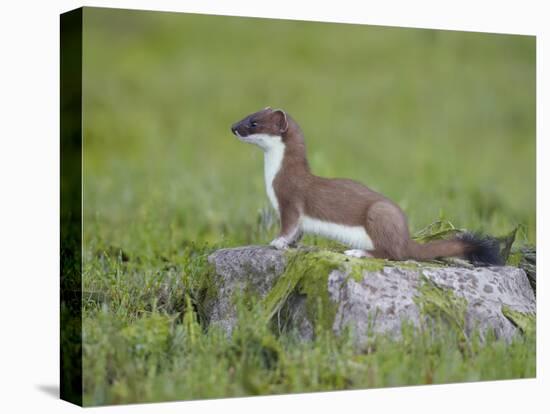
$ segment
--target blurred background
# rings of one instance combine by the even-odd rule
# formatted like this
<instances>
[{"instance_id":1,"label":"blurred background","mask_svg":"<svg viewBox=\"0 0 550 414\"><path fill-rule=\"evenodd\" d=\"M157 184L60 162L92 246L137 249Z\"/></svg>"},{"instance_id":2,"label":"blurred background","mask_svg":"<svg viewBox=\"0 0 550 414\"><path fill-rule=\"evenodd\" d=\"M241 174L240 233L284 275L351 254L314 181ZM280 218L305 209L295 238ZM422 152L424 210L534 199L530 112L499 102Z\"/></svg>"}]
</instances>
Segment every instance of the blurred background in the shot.
<instances>
[{"instance_id":1,"label":"blurred background","mask_svg":"<svg viewBox=\"0 0 550 414\"><path fill-rule=\"evenodd\" d=\"M501 237L520 225L515 246L535 243L535 41L533 37L170 13L84 8L83 44L84 218L82 343L84 404L90 405L249 395L527 377L535 376L535 336L509 347L502 343L488 344L471 354L465 353L460 336L439 335L374 346L375 352L356 351L349 340L321 334L312 342L294 343L290 334L275 335L255 308L241 309L239 330L230 338L209 327L203 311L215 287L206 257L217 247L268 243L279 228L266 196L263 178L263 153L257 148L238 141L230 132L230 124L266 106L284 109L298 121L305 134L311 167L316 175L354 178L395 200L407 213L413 235L438 220ZM302 242L334 248L342 247L309 236ZM276 362L266 363L266 355L277 355ZM254 297L244 289L246 304Z\"/></svg>"},{"instance_id":2,"label":"blurred background","mask_svg":"<svg viewBox=\"0 0 550 414\"><path fill-rule=\"evenodd\" d=\"M319 176L354 178L395 200L407 212L413 233L442 217L456 226L501 235L523 224L518 241L535 243L535 37L521 36L170 13L86 8L84 14L84 164L85 242L92 247L116 245L138 254L176 253L182 244L192 242L231 245L268 242L278 227L268 208L263 179L263 155L258 148L241 143L228 131L231 124L244 116L266 106L284 109L297 120L305 134L311 168Z\"/></svg>"}]
</instances>

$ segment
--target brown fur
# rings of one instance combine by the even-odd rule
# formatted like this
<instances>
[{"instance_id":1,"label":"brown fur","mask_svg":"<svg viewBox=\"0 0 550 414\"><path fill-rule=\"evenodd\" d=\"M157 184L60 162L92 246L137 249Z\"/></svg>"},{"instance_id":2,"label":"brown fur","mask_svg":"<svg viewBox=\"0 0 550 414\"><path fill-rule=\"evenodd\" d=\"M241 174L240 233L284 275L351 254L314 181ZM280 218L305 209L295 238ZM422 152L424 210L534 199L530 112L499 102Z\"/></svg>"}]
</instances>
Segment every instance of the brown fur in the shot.
<instances>
[{"instance_id":1,"label":"brown fur","mask_svg":"<svg viewBox=\"0 0 550 414\"><path fill-rule=\"evenodd\" d=\"M406 216L398 206L386 197L353 180L321 178L312 174L307 161L305 144L303 135L297 123L283 111L267 108L246 117L232 126L232 131L242 137L258 133L281 136L285 149L281 167L274 179L273 186L279 205L281 224L280 237L284 237L291 243L300 239L299 221L302 214L324 221L351 226L363 226L374 244L374 250L368 252L371 256L396 260L414 259L425 260L441 257L456 256L464 256L469 246L460 240L444 240L421 244L414 242L410 237Z\"/></svg>"}]
</instances>

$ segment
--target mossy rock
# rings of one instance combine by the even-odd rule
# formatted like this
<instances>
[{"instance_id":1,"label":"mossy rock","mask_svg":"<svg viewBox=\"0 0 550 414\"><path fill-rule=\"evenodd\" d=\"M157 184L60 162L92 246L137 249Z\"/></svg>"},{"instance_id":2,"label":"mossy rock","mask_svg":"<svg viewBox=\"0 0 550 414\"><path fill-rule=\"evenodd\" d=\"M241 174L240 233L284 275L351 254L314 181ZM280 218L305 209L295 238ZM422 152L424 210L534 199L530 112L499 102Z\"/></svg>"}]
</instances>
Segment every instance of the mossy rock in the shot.
<instances>
[{"instance_id":1,"label":"mossy rock","mask_svg":"<svg viewBox=\"0 0 550 414\"><path fill-rule=\"evenodd\" d=\"M483 338L486 333L507 339L522 331L521 327L510 318L510 312L532 315L535 311L535 298L524 270L512 266L476 268L472 267L446 266L440 263L396 262L377 259L362 259L350 258L338 252L314 249L294 249L283 251L261 246L245 247L219 250L208 257L215 270L214 282L218 289L210 319L211 323L222 327L229 335L237 321L236 298L253 298L260 306L260 316L277 330L295 330L300 337L307 339L322 332L331 331L338 334L349 330L359 344L365 343L371 336L381 334L397 337L401 335L403 322L418 329L426 329L435 322L443 323L466 338L476 331Z\"/></svg>"}]
</instances>

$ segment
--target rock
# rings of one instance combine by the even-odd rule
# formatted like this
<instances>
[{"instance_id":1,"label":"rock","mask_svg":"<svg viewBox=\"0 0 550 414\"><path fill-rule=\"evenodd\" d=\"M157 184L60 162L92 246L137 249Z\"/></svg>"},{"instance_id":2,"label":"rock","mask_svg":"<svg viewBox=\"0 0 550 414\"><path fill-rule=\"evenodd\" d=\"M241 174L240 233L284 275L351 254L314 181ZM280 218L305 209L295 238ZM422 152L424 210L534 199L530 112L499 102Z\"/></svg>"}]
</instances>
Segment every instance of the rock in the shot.
<instances>
[{"instance_id":1,"label":"rock","mask_svg":"<svg viewBox=\"0 0 550 414\"><path fill-rule=\"evenodd\" d=\"M285 269L286 262L283 252L269 248L257 246L251 246L235 249L222 249L209 256L209 262L215 266L216 277L217 297L211 307L209 318L210 324L219 325L227 332L231 332L236 323L236 311L234 301L235 294L250 288L261 297L265 297L275 283L278 277L282 275Z\"/></svg>"},{"instance_id":2,"label":"rock","mask_svg":"<svg viewBox=\"0 0 550 414\"><path fill-rule=\"evenodd\" d=\"M211 307L210 324L222 327L229 335L237 322L235 295L244 292L255 295L261 302L266 321L273 320L275 326L296 330L301 338L310 339L321 326L339 334L348 326L357 343L361 344L374 334L388 334L397 339L401 334L404 320L416 328L428 326L436 320L441 320L468 336L476 329L482 337L491 330L497 338L510 339L525 326L525 320L533 322L536 309L535 297L524 270L512 266L472 268L413 262L393 262L377 259L355 259L336 252L296 249L283 251L261 246L217 250L208 258L215 270L216 297Z\"/></svg>"}]
</instances>

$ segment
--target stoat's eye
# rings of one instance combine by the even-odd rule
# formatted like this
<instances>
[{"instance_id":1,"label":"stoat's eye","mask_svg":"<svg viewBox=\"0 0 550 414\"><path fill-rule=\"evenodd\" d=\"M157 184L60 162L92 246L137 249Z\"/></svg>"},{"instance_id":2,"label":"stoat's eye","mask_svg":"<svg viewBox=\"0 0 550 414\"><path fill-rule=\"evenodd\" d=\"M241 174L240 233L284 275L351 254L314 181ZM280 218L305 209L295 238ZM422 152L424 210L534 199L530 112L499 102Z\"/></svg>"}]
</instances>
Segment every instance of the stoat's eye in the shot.
<instances>
[{"instance_id":1,"label":"stoat's eye","mask_svg":"<svg viewBox=\"0 0 550 414\"><path fill-rule=\"evenodd\" d=\"M251 127L255 127L259 124L256 122L251 122L250 125Z\"/></svg>"}]
</instances>

